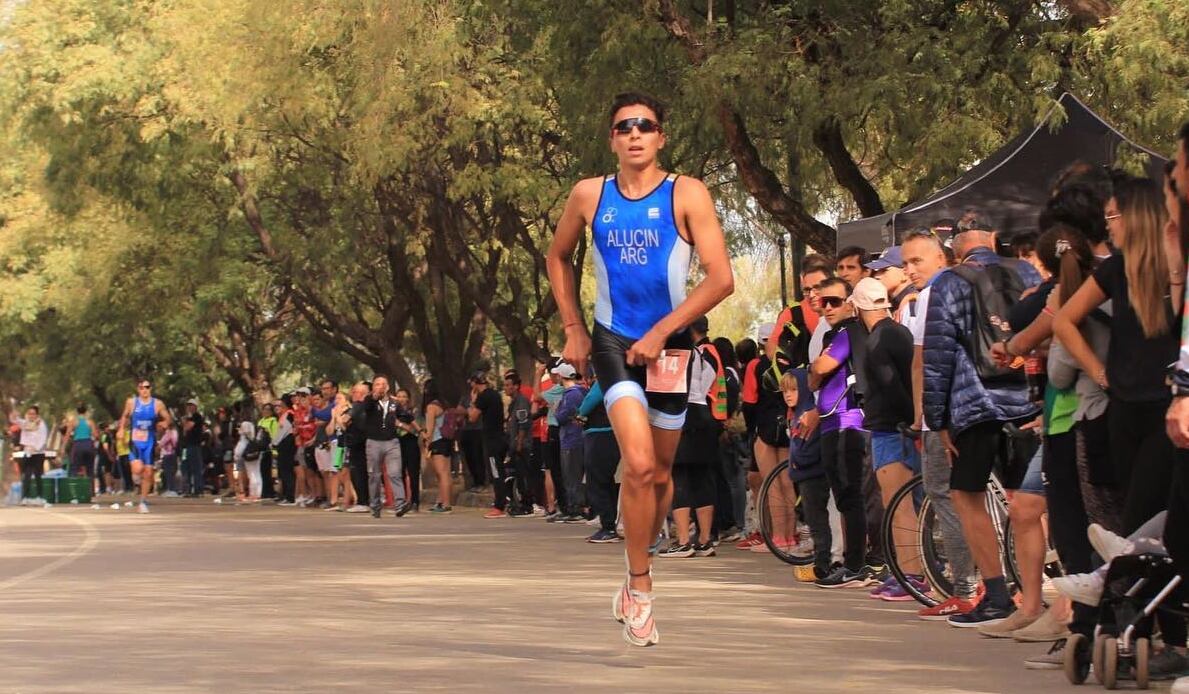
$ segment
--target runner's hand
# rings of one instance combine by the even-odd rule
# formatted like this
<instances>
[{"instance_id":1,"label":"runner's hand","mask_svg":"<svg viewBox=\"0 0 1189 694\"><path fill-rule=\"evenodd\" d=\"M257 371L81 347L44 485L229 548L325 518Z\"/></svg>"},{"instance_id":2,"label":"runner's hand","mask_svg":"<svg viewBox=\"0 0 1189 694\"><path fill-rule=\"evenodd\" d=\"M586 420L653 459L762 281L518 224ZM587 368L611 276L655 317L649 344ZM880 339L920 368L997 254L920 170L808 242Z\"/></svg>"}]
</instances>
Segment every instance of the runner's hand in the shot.
<instances>
[{"instance_id":1,"label":"runner's hand","mask_svg":"<svg viewBox=\"0 0 1189 694\"><path fill-rule=\"evenodd\" d=\"M574 325L566 331L566 343L562 355L562 360L572 365L579 374L584 374L591 351L591 339L585 327L580 325Z\"/></svg>"},{"instance_id":2,"label":"runner's hand","mask_svg":"<svg viewBox=\"0 0 1189 694\"><path fill-rule=\"evenodd\" d=\"M629 366L647 366L657 361L664 347L665 337L656 335L651 331L632 345L626 352L626 361Z\"/></svg>"}]
</instances>

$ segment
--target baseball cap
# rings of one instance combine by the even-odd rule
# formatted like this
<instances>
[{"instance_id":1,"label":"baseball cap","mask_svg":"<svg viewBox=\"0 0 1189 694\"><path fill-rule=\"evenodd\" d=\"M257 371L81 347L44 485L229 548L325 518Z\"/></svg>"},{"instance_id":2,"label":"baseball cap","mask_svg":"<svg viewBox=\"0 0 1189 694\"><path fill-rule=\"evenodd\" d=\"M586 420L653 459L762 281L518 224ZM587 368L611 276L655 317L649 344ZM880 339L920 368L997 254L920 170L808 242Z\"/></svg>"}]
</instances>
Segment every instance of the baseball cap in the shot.
<instances>
[{"instance_id":1,"label":"baseball cap","mask_svg":"<svg viewBox=\"0 0 1189 694\"><path fill-rule=\"evenodd\" d=\"M890 309L891 307L886 288L880 280L868 277L861 280L857 283L850 298L851 303L861 310L873 310Z\"/></svg>"},{"instance_id":2,"label":"baseball cap","mask_svg":"<svg viewBox=\"0 0 1189 694\"><path fill-rule=\"evenodd\" d=\"M199 407L199 403L196 399L192 398L186 401L187 406L188 405L194 405L195 407Z\"/></svg>"},{"instance_id":3,"label":"baseball cap","mask_svg":"<svg viewBox=\"0 0 1189 694\"><path fill-rule=\"evenodd\" d=\"M761 345L766 343L774 330L775 330L775 323L767 323L761 325L759 328L758 341Z\"/></svg>"},{"instance_id":4,"label":"baseball cap","mask_svg":"<svg viewBox=\"0 0 1189 694\"><path fill-rule=\"evenodd\" d=\"M310 388L302 386L296 389L295 393L299 395L310 395L311 393Z\"/></svg>"},{"instance_id":5,"label":"baseball cap","mask_svg":"<svg viewBox=\"0 0 1189 694\"><path fill-rule=\"evenodd\" d=\"M903 263L902 254L900 246L891 246L886 249L875 259L865 264L865 267L873 271L883 270L892 267L903 267Z\"/></svg>"},{"instance_id":6,"label":"baseball cap","mask_svg":"<svg viewBox=\"0 0 1189 694\"><path fill-rule=\"evenodd\" d=\"M573 366L567 363L561 362L550 371L562 378L569 379L577 378L577 372Z\"/></svg>"}]
</instances>

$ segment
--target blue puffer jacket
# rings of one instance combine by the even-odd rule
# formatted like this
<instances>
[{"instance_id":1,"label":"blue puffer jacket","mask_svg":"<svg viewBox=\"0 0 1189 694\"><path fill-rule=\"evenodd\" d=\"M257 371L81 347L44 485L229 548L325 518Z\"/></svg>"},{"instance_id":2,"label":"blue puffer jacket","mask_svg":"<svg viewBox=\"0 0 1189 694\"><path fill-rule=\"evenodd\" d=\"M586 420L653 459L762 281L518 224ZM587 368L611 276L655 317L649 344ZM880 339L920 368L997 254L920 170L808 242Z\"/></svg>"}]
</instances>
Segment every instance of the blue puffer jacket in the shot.
<instances>
[{"instance_id":1,"label":"blue puffer jacket","mask_svg":"<svg viewBox=\"0 0 1189 694\"><path fill-rule=\"evenodd\" d=\"M942 272L933 280L929 300L924 340L924 385L923 402L925 423L934 431L946 429L955 434L973 425L991 420L1008 421L1036 415L1040 410L1029 400L1027 385L990 389L981 384L972 361L959 340L959 336L971 334L974 317L973 292L971 285L956 274L947 270ZM969 253L963 264L986 266L1002 261L991 249L979 248ZM1019 272L1026 285L1034 286L1040 283L1039 273L1027 263L1013 263L1012 268Z\"/></svg>"}]
</instances>

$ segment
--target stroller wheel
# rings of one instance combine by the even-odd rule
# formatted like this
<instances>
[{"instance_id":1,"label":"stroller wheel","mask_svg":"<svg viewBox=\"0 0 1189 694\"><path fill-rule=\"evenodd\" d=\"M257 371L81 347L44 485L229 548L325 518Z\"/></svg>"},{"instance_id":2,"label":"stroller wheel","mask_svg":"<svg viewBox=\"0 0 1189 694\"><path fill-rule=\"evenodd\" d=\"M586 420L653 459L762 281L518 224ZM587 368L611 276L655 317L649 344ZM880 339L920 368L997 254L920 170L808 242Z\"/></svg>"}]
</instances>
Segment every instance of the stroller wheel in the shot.
<instances>
[{"instance_id":1,"label":"stroller wheel","mask_svg":"<svg viewBox=\"0 0 1189 694\"><path fill-rule=\"evenodd\" d=\"M1114 637L1107 637L1103 642L1103 670L1102 683L1105 688L1109 690L1113 690L1117 688L1118 668L1118 640Z\"/></svg>"},{"instance_id":2,"label":"stroller wheel","mask_svg":"<svg viewBox=\"0 0 1189 694\"><path fill-rule=\"evenodd\" d=\"M1082 684L1087 677L1090 667L1090 653L1089 642L1085 635L1076 633L1068 637L1064 651L1064 671L1070 683L1076 685Z\"/></svg>"},{"instance_id":3,"label":"stroller wheel","mask_svg":"<svg viewBox=\"0 0 1189 694\"><path fill-rule=\"evenodd\" d=\"M1104 682L1104 660L1105 642L1108 637L1103 634L1099 634L1095 639L1092 652L1092 668L1095 679L1101 684Z\"/></svg>"},{"instance_id":4,"label":"stroller wheel","mask_svg":"<svg viewBox=\"0 0 1189 694\"><path fill-rule=\"evenodd\" d=\"M1151 652L1150 641L1146 638L1137 638L1134 646L1135 658L1135 663L1134 676L1137 689L1148 689L1149 685L1149 660Z\"/></svg>"}]
</instances>

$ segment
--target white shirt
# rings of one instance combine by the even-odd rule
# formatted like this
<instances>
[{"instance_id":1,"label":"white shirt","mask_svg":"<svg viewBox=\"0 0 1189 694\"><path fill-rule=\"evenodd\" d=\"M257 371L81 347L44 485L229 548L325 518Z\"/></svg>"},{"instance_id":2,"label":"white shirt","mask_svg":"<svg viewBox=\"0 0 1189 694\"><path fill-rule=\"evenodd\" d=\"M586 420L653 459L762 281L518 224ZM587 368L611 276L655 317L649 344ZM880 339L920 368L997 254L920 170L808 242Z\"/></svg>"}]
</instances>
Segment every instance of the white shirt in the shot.
<instances>
[{"instance_id":1,"label":"white shirt","mask_svg":"<svg viewBox=\"0 0 1189 694\"><path fill-rule=\"evenodd\" d=\"M830 326L824 316L819 318L817 325L812 334L809 346L808 353L810 365L821 355L824 348L824 334L830 330Z\"/></svg>"},{"instance_id":2,"label":"white shirt","mask_svg":"<svg viewBox=\"0 0 1189 694\"><path fill-rule=\"evenodd\" d=\"M915 305L915 316L911 316L906 312L904 319L904 324L912 332L914 346L923 346L924 337L929 298L931 291L931 286L927 286L919 292Z\"/></svg>"},{"instance_id":3,"label":"white shirt","mask_svg":"<svg viewBox=\"0 0 1189 694\"><path fill-rule=\"evenodd\" d=\"M20 444L25 453L44 453L48 440L48 428L44 420L40 419L36 423L20 417L17 421L21 428Z\"/></svg>"}]
</instances>

